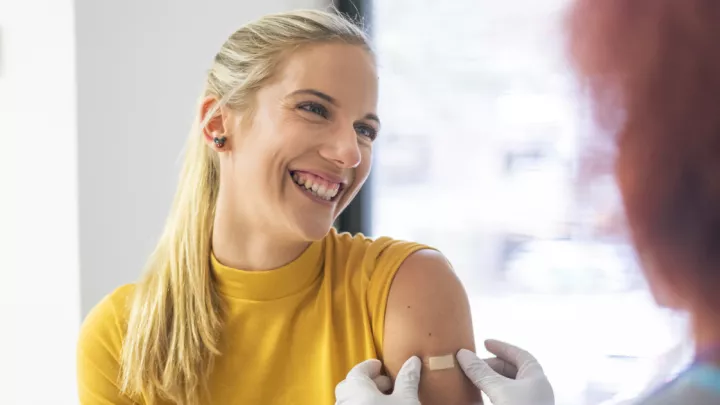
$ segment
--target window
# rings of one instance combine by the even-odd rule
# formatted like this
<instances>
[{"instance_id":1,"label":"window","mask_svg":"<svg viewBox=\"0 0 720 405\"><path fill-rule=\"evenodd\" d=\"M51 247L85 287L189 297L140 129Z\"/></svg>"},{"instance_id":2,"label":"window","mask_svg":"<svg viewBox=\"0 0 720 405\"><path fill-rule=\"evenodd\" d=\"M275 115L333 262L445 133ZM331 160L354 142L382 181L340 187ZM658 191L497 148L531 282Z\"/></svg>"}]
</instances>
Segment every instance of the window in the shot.
<instances>
[{"instance_id":1,"label":"window","mask_svg":"<svg viewBox=\"0 0 720 405\"><path fill-rule=\"evenodd\" d=\"M372 4L372 29L380 67L380 113L384 126L375 148L375 163L370 202L372 206L372 233L423 242L440 248L452 262L470 297L479 346L484 338L497 337L530 349L541 361L556 390L557 405L615 403L623 395L635 396L652 380L658 361L666 361L683 336L679 322L656 308L642 280L632 250L625 240L607 231L618 209L618 197L612 178L599 179L579 192L576 177L583 136L589 129L563 54L561 16L569 0L520 0L507 3L489 0L382 0Z\"/></svg>"}]
</instances>

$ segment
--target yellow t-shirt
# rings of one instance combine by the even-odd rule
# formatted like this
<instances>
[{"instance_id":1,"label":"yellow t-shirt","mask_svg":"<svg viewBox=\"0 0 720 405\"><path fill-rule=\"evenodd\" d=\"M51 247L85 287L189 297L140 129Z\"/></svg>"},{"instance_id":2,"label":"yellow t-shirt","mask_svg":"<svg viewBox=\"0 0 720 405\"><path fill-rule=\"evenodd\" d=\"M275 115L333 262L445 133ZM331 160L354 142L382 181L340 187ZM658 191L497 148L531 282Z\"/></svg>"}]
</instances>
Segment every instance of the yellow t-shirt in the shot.
<instances>
[{"instance_id":1,"label":"yellow t-shirt","mask_svg":"<svg viewBox=\"0 0 720 405\"><path fill-rule=\"evenodd\" d=\"M354 365L366 359L384 357L382 348L385 311L389 291L395 272L407 256L427 246L384 238L372 240L360 235L339 234L332 230L323 240L314 243L294 262L273 271L255 272L231 269L211 259L220 290L228 305L229 313L220 341L222 354L216 361L209 385L212 404L229 405L294 405L334 405L334 388ZM126 330L128 303L135 286L129 285L115 290L94 308L83 323L78 348L78 374L81 405L137 404L120 394L118 387L119 357Z\"/></svg>"}]
</instances>

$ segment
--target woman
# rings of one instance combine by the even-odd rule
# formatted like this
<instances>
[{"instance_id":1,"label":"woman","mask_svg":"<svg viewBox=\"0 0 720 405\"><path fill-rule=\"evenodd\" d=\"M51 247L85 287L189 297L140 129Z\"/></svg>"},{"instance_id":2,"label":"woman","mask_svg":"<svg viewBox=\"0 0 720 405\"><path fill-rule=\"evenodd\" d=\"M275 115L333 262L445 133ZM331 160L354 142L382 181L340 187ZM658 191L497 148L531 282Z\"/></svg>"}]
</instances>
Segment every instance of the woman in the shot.
<instances>
[{"instance_id":1,"label":"woman","mask_svg":"<svg viewBox=\"0 0 720 405\"><path fill-rule=\"evenodd\" d=\"M613 135L617 147L616 174L633 240L653 294L660 305L688 312L692 320L696 352L696 362L675 380L640 402L645 405L676 404L710 405L720 403L720 52L720 2L715 0L576 0L569 14L570 51L577 73L591 95L599 125ZM542 402L522 401L536 397L547 388L547 380L538 373L531 379L510 380L501 378L472 354L461 352L457 358L479 388L488 390L495 404L522 405ZM348 380L339 387L339 394L353 391L354 385ZM374 372L360 373L355 369L356 381ZM413 402L387 401L382 404L409 404ZM348 400L344 404L372 404ZM414 381L404 375L401 381ZM405 383L404 392L412 392ZM418 373L410 367L408 373Z\"/></svg>"},{"instance_id":2,"label":"woman","mask_svg":"<svg viewBox=\"0 0 720 405\"><path fill-rule=\"evenodd\" d=\"M82 405L111 404L333 404L333 389L353 365L368 358L380 357L393 377L409 355L473 349L472 328L466 294L442 254L425 246L383 238L376 240L334 232L331 225L368 178L373 143L380 129L377 114L377 75L374 58L364 34L351 23L336 15L317 11L300 11L263 17L237 30L222 47L210 69L188 145L180 182L164 232L148 263L145 276L136 284L118 288L94 308L83 324L78 347L79 392ZM459 371L424 379L421 395L426 404L474 402L479 394Z\"/></svg>"},{"instance_id":3,"label":"woman","mask_svg":"<svg viewBox=\"0 0 720 405\"><path fill-rule=\"evenodd\" d=\"M570 48L578 75L590 91L598 120L602 127L614 134L617 146L616 173L634 243L653 293L660 305L688 312L692 322L696 356L695 365L644 403L650 404L720 404L720 279L720 184L718 175L720 167L720 117L716 110L720 102L720 55L716 42L720 35L720 3L712 0L614 0L604 1L578 0L569 14Z\"/></svg>"}]
</instances>

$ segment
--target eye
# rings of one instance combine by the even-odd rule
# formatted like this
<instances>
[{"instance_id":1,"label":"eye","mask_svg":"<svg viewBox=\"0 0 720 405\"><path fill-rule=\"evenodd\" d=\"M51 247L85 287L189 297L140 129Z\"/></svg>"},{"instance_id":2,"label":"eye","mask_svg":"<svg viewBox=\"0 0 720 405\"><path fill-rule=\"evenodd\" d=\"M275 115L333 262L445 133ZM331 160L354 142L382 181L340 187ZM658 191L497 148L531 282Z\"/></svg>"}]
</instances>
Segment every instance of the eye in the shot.
<instances>
[{"instance_id":1,"label":"eye","mask_svg":"<svg viewBox=\"0 0 720 405\"><path fill-rule=\"evenodd\" d=\"M305 103L298 106L299 109L315 114L324 118L328 118L329 114L327 109L323 105L312 102L308 102L310 103Z\"/></svg>"},{"instance_id":2,"label":"eye","mask_svg":"<svg viewBox=\"0 0 720 405\"><path fill-rule=\"evenodd\" d=\"M357 124L359 125L355 125L355 129L358 135L365 137L372 141L373 140L377 137L378 131L374 128L372 126L361 124Z\"/></svg>"}]
</instances>

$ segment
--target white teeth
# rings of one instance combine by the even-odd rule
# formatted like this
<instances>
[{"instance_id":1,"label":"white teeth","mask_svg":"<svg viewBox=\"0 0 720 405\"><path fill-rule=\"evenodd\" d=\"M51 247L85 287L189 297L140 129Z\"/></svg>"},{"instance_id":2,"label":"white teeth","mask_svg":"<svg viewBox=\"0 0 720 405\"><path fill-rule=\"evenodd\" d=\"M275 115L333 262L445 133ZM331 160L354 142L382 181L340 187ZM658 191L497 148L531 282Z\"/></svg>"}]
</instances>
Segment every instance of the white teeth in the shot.
<instances>
[{"instance_id":1,"label":"white teeth","mask_svg":"<svg viewBox=\"0 0 720 405\"><path fill-rule=\"evenodd\" d=\"M329 200L336 196L339 189L340 188L336 188L328 189L324 186L322 186L318 191L317 193L325 198Z\"/></svg>"},{"instance_id":2,"label":"white teeth","mask_svg":"<svg viewBox=\"0 0 720 405\"><path fill-rule=\"evenodd\" d=\"M307 179L296 174L293 174L292 177L295 183L305 188L313 194L325 200L329 201L337 195L339 191L339 186L336 185L328 187L326 184L315 183L311 180Z\"/></svg>"}]
</instances>

